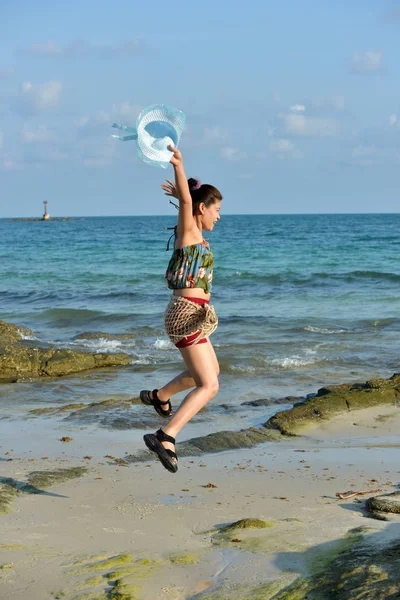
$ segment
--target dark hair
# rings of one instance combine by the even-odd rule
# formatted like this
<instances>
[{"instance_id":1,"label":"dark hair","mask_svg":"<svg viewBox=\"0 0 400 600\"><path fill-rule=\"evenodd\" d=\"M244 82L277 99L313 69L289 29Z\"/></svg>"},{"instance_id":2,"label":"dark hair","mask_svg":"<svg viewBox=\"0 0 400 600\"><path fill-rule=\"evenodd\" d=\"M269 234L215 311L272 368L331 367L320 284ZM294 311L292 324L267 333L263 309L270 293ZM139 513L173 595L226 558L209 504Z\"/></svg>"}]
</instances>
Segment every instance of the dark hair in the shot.
<instances>
[{"instance_id":1,"label":"dark hair","mask_svg":"<svg viewBox=\"0 0 400 600\"><path fill-rule=\"evenodd\" d=\"M193 214L199 204L203 202L207 208L208 207L213 204L222 199L222 195L219 190L215 187L209 184L201 184L200 180L193 178L189 178L188 181L189 188L192 199L193 205Z\"/></svg>"}]
</instances>

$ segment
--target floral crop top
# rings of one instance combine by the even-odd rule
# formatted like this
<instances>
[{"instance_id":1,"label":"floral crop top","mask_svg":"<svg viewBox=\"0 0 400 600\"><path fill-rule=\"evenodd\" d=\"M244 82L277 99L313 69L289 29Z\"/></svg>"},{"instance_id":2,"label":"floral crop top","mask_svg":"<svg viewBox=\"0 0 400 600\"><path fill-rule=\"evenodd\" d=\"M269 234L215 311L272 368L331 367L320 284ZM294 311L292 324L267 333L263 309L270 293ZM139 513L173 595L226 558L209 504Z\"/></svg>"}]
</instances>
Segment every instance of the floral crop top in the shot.
<instances>
[{"instance_id":1,"label":"floral crop top","mask_svg":"<svg viewBox=\"0 0 400 600\"><path fill-rule=\"evenodd\" d=\"M168 265L166 273L167 284L169 289L198 288L202 288L205 293L211 293L214 260L213 254L208 243L204 239L203 242L180 248L174 250Z\"/></svg>"}]
</instances>

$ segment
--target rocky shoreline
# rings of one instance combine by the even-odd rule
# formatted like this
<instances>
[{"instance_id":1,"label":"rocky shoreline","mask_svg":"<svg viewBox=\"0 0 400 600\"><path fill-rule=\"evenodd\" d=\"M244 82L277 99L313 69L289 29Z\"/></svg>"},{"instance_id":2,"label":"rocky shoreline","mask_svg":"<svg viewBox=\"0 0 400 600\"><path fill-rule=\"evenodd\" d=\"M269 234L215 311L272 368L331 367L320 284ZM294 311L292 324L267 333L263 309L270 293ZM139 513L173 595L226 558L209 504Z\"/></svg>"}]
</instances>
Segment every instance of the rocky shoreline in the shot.
<instances>
[{"instance_id":1,"label":"rocky shoreline","mask_svg":"<svg viewBox=\"0 0 400 600\"><path fill-rule=\"evenodd\" d=\"M130 361L129 356L123 353L114 354L82 352L68 349L50 348L35 345L32 340L33 332L26 328L0 321L0 383L11 383L45 377L60 377L93 369L128 365Z\"/></svg>"},{"instance_id":2,"label":"rocky shoreline","mask_svg":"<svg viewBox=\"0 0 400 600\"><path fill-rule=\"evenodd\" d=\"M388 378L324 387L304 398L283 398L276 403L266 398L244 403L234 410L275 408L275 414L266 420L260 411L260 425L236 431L219 431L177 443L180 467L177 476L166 472L146 449L132 450L131 443L118 440L125 431L158 425L157 415L140 410L138 398L110 398L97 402L76 402L33 408L25 415L29 420L53 418L49 435L55 437L64 423L77 433L57 440L63 451L55 456L20 452L18 438L2 439L2 473L0 479L0 518L3 527L0 548L0 582L7 598L41 600L48 598L68 600L309 600L394 600L400 597L400 492L399 477L400 373ZM0 382L37 381L104 367L122 368L130 362L124 354L95 354L38 346L30 330L0 321ZM108 442L100 441L103 458L92 457L95 433L85 431L90 424L104 426ZM110 335L85 332L81 338ZM19 435L25 435L26 419ZM291 406L280 411L279 403ZM229 411L229 404L216 408ZM356 432L361 442L354 444ZM7 433L7 419L2 429Z\"/></svg>"}]
</instances>

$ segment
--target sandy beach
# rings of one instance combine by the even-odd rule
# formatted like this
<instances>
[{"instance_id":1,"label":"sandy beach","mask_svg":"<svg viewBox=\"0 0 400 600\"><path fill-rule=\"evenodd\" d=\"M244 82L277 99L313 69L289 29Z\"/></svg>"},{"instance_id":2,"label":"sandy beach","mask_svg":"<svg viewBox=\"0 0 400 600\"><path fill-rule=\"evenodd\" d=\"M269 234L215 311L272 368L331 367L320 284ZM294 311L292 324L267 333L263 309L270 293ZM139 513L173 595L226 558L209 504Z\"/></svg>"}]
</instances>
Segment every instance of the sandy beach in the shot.
<instances>
[{"instance_id":1,"label":"sandy beach","mask_svg":"<svg viewBox=\"0 0 400 600\"><path fill-rule=\"evenodd\" d=\"M75 442L61 444L52 457L32 457L28 451L29 439L24 439L18 454L19 440L2 439L1 484L16 489L28 481L32 484L10 502L8 513L1 515L0 574L1 598L17 600L75 599L96 600L111 598L147 600L226 599L231 592L237 598L279 598L279 590L311 572L322 556L334 552L350 532L362 527L365 538L376 544L400 538L400 515L389 514L386 521L369 518L364 511L364 499L378 494L372 493L341 500L335 494L352 491L375 490L388 493L398 490L400 469L399 454L400 409L393 404L354 411L308 429L300 436L262 444L257 447L181 459L178 474L172 475L150 456L148 462L130 463L124 460L131 450L127 439L108 443L104 458L91 457L90 443L72 451ZM41 490L40 478L32 479L32 472L49 471L71 474L77 466L79 475ZM228 530L223 527L244 519L256 519L265 522L262 527Z\"/></svg>"}]
</instances>

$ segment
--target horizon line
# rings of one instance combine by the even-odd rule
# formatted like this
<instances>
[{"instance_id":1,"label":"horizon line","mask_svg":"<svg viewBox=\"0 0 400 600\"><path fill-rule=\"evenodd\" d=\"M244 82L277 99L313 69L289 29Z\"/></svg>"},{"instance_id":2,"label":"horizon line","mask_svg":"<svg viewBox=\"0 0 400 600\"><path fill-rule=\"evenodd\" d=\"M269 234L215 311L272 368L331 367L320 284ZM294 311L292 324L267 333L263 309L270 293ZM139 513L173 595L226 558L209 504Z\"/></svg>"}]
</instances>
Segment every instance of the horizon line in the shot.
<instances>
[{"instance_id":1,"label":"horizon line","mask_svg":"<svg viewBox=\"0 0 400 600\"><path fill-rule=\"evenodd\" d=\"M40 221L47 221L63 219L114 218L127 218L160 217L171 217L175 215L171 214L164 214L148 214L102 215L52 215L48 220L44 220L41 216L34 215L28 216L0 216L0 220L27 219L34 219ZM399 215L400 212L396 212L388 211L380 212L325 212L283 213L223 213L222 218L226 216L319 216L336 215L340 216L349 215Z\"/></svg>"}]
</instances>

